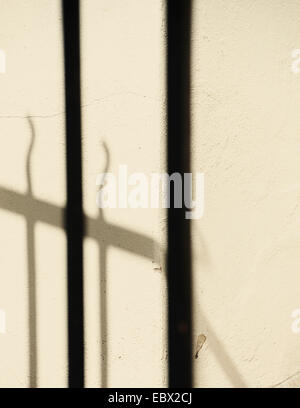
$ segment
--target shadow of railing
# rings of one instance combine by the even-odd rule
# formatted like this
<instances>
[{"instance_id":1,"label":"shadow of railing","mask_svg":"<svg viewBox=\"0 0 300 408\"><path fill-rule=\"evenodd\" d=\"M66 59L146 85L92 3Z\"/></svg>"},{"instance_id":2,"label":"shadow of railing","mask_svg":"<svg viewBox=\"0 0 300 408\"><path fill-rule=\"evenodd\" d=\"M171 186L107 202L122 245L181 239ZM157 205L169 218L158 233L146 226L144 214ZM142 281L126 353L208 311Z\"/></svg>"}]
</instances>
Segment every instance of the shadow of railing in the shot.
<instances>
[{"instance_id":1,"label":"shadow of railing","mask_svg":"<svg viewBox=\"0 0 300 408\"><path fill-rule=\"evenodd\" d=\"M25 217L27 230L29 321L29 363L30 387L37 387L37 318L34 227L37 221L66 230L68 237L68 291L69 309L68 313L69 335L69 386L84 387L83 281L82 248L83 237L89 237L96 241L99 247L100 258L101 306L101 348L100 353L103 357L101 368L102 387L107 387L107 309L106 305L107 249L112 246L152 260L160 246L150 237L107 222L100 209L97 217L90 217L83 214L82 206L81 165L80 73L79 20L79 1L75 0L71 3L64 0L63 4L65 57L67 143L67 188L68 192L67 207L63 208L38 199L33 196L30 172L30 160L35 138L35 133L32 119L27 117L32 137L27 157L26 170L28 187L27 193L23 194L0 187L0 208ZM169 216L168 245L169 343L169 382L171 386L192 386L191 340L192 336L190 224L184 217L185 209L170 209ZM190 75L189 71L190 63L190 18L191 0L169 1L168 6L168 142L168 170L170 174L176 171L188 172L190 167ZM223 367L233 379L235 383L240 383L240 375L227 354L223 351L216 337L210 329L213 340L211 345Z\"/></svg>"},{"instance_id":2,"label":"shadow of railing","mask_svg":"<svg viewBox=\"0 0 300 408\"><path fill-rule=\"evenodd\" d=\"M27 157L26 166L27 184L28 186L27 193L23 194L0 187L0 208L16 214L21 215L25 218L27 233L26 237L27 241L28 277L29 317L29 365L30 387L37 387L37 325L36 282L34 228L37 222L41 222L59 228L64 229L64 222L66 215L66 209L44 201L34 198L32 191L32 184L30 174L30 162L36 136L35 135L34 125L31 117L27 118L31 133L31 139ZM153 260L158 249L159 245L151 238L145 235L121 227L107 222L106 221L101 210L99 210L98 217L83 216L86 227L84 236L93 239L99 247L100 257L101 309L101 348L100 353L103 357L101 367L100 366L102 387L107 387L107 352L106 343L107 321L106 292L106 267L107 249L110 247L116 247L145 258Z\"/></svg>"},{"instance_id":3,"label":"shadow of railing","mask_svg":"<svg viewBox=\"0 0 300 408\"><path fill-rule=\"evenodd\" d=\"M82 158L81 135L81 102L80 73L80 19L79 0L68 1L63 0L62 4L63 20L64 59L65 79L65 109L66 137L66 169L67 197L65 219L65 225L67 237L68 286L68 342L69 364L69 387L84 387L84 317L83 294L83 239L85 227L83 212L82 181Z\"/></svg>"},{"instance_id":4,"label":"shadow of railing","mask_svg":"<svg viewBox=\"0 0 300 408\"><path fill-rule=\"evenodd\" d=\"M195 309L195 315L201 322L201 326L208 340L209 346L212 350L220 366L229 379L231 383L234 388L247 388L246 380L228 353L225 349L218 337L214 329L209 321L204 314L199 305L196 302ZM200 361L201 364L201 358Z\"/></svg>"},{"instance_id":5,"label":"shadow of railing","mask_svg":"<svg viewBox=\"0 0 300 408\"><path fill-rule=\"evenodd\" d=\"M37 329L36 298L36 281L35 258L34 223L33 213L29 210L26 220L26 225L27 237L26 241L27 245L27 257L28 279L28 296L29 314L28 318L29 340L29 363L30 367L29 369L30 387L34 389L37 385ZM32 120L29 116L28 121L30 129L32 135L27 157L26 166L27 189L27 193L26 195L29 200L33 200L31 179L30 174L30 161L35 139L35 133Z\"/></svg>"},{"instance_id":6,"label":"shadow of railing","mask_svg":"<svg viewBox=\"0 0 300 408\"><path fill-rule=\"evenodd\" d=\"M168 336L169 358L169 387L192 387L193 382L192 357L192 292L191 288L192 268L191 236L190 231L190 220L186 219L184 205L177 209L173 201L173 192L169 195L171 199L168 214L168 253L167 258L168 280ZM191 22L191 0L167 0L167 54L166 59L167 67L167 158L168 174L180 173L183 179L185 173L190 173L191 162L190 145L190 44Z\"/></svg>"}]
</instances>

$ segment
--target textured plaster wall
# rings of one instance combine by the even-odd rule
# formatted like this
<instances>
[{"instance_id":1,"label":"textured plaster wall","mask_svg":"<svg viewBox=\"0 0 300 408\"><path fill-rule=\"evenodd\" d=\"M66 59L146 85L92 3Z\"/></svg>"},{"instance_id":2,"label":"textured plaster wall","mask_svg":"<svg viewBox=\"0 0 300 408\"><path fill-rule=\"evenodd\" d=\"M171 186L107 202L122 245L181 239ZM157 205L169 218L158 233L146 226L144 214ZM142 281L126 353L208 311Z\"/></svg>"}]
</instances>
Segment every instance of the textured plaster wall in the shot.
<instances>
[{"instance_id":1,"label":"textured plaster wall","mask_svg":"<svg viewBox=\"0 0 300 408\"><path fill-rule=\"evenodd\" d=\"M299 386L298 372L300 364L299 345L300 337L291 330L291 312L300 306L299 276L300 266L300 209L299 205L300 143L300 78L291 71L291 52L300 46L299 12L300 2L272 0L248 1L223 0L196 1L194 3L192 44L193 142L193 155L194 170L205 172L205 216L193 225L194 267L194 338L203 333L207 338L194 365L196 386L234 386L271 387L277 384Z\"/></svg>"},{"instance_id":2,"label":"textured plaster wall","mask_svg":"<svg viewBox=\"0 0 300 408\"><path fill-rule=\"evenodd\" d=\"M164 45L163 5L161 1L133 0L81 0L83 156L84 211L87 217L87 236L84 243L85 364L86 386L162 386L166 384L165 360L166 356L165 338L164 217L159 209L124 209L99 212L96 203L96 175L104 171L118 172L118 164L128 164L128 172L160 172L163 168L165 126L164 121ZM6 74L0 74L0 307L6 316L6 333L0 333L0 387L67 386L67 320L66 243L61 209L65 204L65 145L62 22L60 0L0 0L0 48L6 54ZM31 303L36 290L36 311Z\"/></svg>"},{"instance_id":3,"label":"textured plaster wall","mask_svg":"<svg viewBox=\"0 0 300 408\"><path fill-rule=\"evenodd\" d=\"M66 300L66 268L65 235L62 229L61 209L65 205L64 93L60 9L58 1L38 1L0 0L0 47L6 54L6 73L0 74L0 242L1 249L0 262L0 308L6 313L6 333L0 333L0 387L26 387L35 383L34 376L38 379L37 386L67 386L67 351ZM38 361L37 366L31 363L31 379L29 368L31 358ZM36 293L36 314L33 307L34 289ZM27 117L31 116L32 128Z\"/></svg>"},{"instance_id":4,"label":"textured plaster wall","mask_svg":"<svg viewBox=\"0 0 300 408\"><path fill-rule=\"evenodd\" d=\"M86 290L85 303L87 312L86 327L87 340L86 367L87 386L97 386L102 381L102 385L123 387L144 386L162 386L166 384L165 307L164 229L165 225L164 215L161 209L104 209L100 213L95 204L96 175L106 170L117 175L120 163L128 166L128 173L141 172L148 176L153 172L164 171L164 137L165 133L164 114L164 10L162 1L118 0L87 0L82 2L82 60L84 152L84 201L86 214L93 220L87 229L100 240L100 252L94 237L86 240ZM99 313L107 315L106 329L99 321ZM106 305L106 313L103 303L99 304L99 296ZM98 368L102 363L102 373ZM99 346L102 350L99 356ZM99 262L101 271L99 276Z\"/></svg>"},{"instance_id":5,"label":"textured plaster wall","mask_svg":"<svg viewBox=\"0 0 300 408\"><path fill-rule=\"evenodd\" d=\"M291 331L292 311L300 307L299 271L300 267L299 157L300 114L300 77L291 71L291 52L300 46L300 0L194 0L192 34L192 114L193 170L205 173L205 209L203 219L193 221L194 354L197 344L204 343L194 359L195 385L203 387L270 386L299 386L299 336ZM119 164L127 164L129 172L159 172L165 169L165 13L163 0L81 0L83 159L84 210L88 221L84 246L85 362L86 386L166 386L165 212L157 209L106 209L100 212L96 205L96 175L106 170L117 173ZM0 330L0 387L67 386L67 340L66 243L61 210L65 204L65 146L63 58L60 2L55 0L0 0L0 48L6 54L6 74L0 73L0 306L6 317L6 328Z\"/></svg>"}]
</instances>

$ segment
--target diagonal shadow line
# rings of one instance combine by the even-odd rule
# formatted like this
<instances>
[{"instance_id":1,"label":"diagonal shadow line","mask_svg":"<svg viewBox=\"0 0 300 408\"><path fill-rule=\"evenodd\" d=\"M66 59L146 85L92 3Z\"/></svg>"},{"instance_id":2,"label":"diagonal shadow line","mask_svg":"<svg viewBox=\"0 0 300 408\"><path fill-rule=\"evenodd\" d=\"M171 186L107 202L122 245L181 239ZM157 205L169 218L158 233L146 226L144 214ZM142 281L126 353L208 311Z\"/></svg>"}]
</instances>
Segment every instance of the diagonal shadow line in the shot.
<instances>
[{"instance_id":1,"label":"diagonal shadow line","mask_svg":"<svg viewBox=\"0 0 300 408\"><path fill-rule=\"evenodd\" d=\"M236 388L246 388L247 386L245 381L242 375L237 368L232 359L221 344L220 340L219 340L214 331L208 322L206 320L206 326L209 334L210 342L212 346L213 351L223 370Z\"/></svg>"},{"instance_id":2,"label":"diagonal shadow line","mask_svg":"<svg viewBox=\"0 0 300 408\"><path fill-rule=\"evenodd\" d=\"M106 237L109 244L124 250L149 259L153 259L153 255L159 244L151 238L136 231L131 230L112 224L106 222L104 218L85 216L84 221L86 225L85 236L93 239L97 241L101 244L101 236ZM31 217L35 222L39 221L62 229L62 222L65 216L65 209L56 205L44 202L29 195L9 190L0 186L0 208L23 216L27 218Z\"/></svg>"},{"instance_id":3,"label":"diagonal shadow line","mask_svg":"<svg viewBox=\"0 0 300 408\"><path fill-rule=\"evenodd\" d=\"M223 346L211 325L204 315L201 311L200 307L196 303L196 308L197 310L196 315L201 319L202 325L206 332L209 343L209 345L223 370L226 374L232 383L234 387L239 388L246 388L247 385L243 376L238 369L230 356Z\"/></svg>"}]
</instances>

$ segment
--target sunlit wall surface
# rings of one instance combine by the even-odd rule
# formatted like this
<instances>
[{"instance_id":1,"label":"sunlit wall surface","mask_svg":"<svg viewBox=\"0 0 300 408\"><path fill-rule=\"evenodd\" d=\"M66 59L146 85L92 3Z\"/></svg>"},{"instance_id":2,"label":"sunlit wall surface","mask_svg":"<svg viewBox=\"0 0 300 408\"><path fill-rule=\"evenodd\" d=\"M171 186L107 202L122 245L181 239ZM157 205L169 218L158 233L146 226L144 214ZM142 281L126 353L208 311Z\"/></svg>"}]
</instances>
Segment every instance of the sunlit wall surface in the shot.
<instances>
[{"instance_id":1,"label":"sunlit wall surface","mask_svg":"<svg viewBox=\"0 0 300 408\"><path fill-rule=\"evenodd\" d=\"M199 220L192 220L193 272L193 341L192 356L195 387L248 387L299 386L300 278L300 208L299 204L300 64L296 62L300 45L300 0L193 0L191 51L191 107L192 171L204 173L204 214ZM97 174L104 172L118 173L119 165L126 165L129 173L139 172L149 176L166 170L166 2L162 0L80 0L82 150L83 154L83 205L86 228L84 240L84 337L85 387L158 387L167 385L167 316L165 255L166 251L166 211L159 208L97 208ZM0 0L0 387L68 387L67 249L63 218L66 201L65 94L61 0Z\"/></svg>"},{"instance_id":2,"label":"sunlit wall surface","mask_svg":"<svg viewBox=\"0 0 300 408\"><path fill-rule=\"evenodd\" d=\"M0 1L1 48L6 54L5 72L0 74L0 206L1 220L0 237L1 243L0 270L0 308L5 316L5 332L0 334L0 354L1 358L0 387L57 386L67 386L67 352L66 299L66 252L61 208L65 205L64 94L60 3L56 1Z\"/></svg>"},{"instance_id":3,"label":"sunlit wall surface","mask_svg":"<svg viewBox=\"0 0 300 408\"><path fill-rule=\"evenodd\" d=\"M157 172L163 168L164 131L164 43L163 6L161 1L81 1L82 118L84 212L86 216L86 237L84 241L85 386L161 386L166 384L165 364L166 358L165 330L164 221L159 209L136 210L130 209L100 211L96 204L96 176L108 166L108 171L114 171L120 163L127 164L130 171ZM63 208L66 203L64 73L61 1L12 1L4 0L0 2L0 47L5 57L5 66L0 75L0 239L1 245L0 268L0 308L1 312L0 339L0 387L65 387L68 383L68 360L66 238L63 226Z\"/></svg>"},{"instance_id":4,"label":"sunlit wall surface","mask_svg":"<svg viewBox=\"0 0 300 408\"><path fill-rule=\"evenodd\" d=\"M299 50L300 28L298 22L300 1L228 1L196 1L193 11L192 46L192 78L193 156L194 171L203 171L205 175L205 213L203 218L193 223L194 266L194 342L203 333L207 338L194 363L195 384L199 386L254 387L299 386L299 316L291 314L300 306L299 278L300 264L299 239L300 235L299 180L300 118L299 114L300 78L293 70L297 58L291 56L295 48Z\"/></svg>"}]
</instances>

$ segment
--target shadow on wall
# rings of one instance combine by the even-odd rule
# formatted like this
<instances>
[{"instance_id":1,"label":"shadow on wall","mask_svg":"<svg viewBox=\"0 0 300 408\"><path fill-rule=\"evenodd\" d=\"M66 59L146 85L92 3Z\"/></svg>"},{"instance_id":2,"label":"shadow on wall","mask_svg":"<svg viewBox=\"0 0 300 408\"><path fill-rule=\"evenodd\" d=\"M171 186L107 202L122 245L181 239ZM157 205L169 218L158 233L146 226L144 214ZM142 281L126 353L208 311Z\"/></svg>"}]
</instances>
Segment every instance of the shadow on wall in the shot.
<instances>
[{"instance_id":1,"label":"shadow on wall","mask_svg":"<svg viewBox=\"0 0 300 408\"><path fill-rule=\"evenodd\" d=\"M28 275L29 319L28 325L29 333L29 363L30 387L38 387L37 359L37 313L34 226L37 221L60 228L64 228L64 222L68 215L68 211L73 211L69 201L66 209L34 198L32 188L30 173L30 161L36 135L32 118L28 117L28 122L32 136L27 158L26 171L28 187L26 194L22 194L0 187L0 207L14 213L21 215L25 218L27 231ZM76 238L76 245L82 243L83 235L94 240L98 243L100 256L101 330L101 348L99 352L102 357L101 371L102 387L107 387L107 310L106 305L107 251L108 247L116 247L132 253L152 260L159 250L159 246L152 238L107 222L101 210L95 218L86 216L82 214L81 202L74 201L79 209L85 231L79 231L80 236ZM75 177L75 184L81 182L81 171L77 173L76 166L81 167L81 153L80 92L79 5L78 0L69 6L70 2L64 1L64 14L66 101L67 140L74 139L74 130L76 138L75 158L71 155L67 145L67 162L71 164L68 170L72 169L79 178ZM186 243L178 240L180 231L185 231L187 223L181 223L175 234L169 232L169 236L172 240L171 250L175 252L176 258L169 257L170 262L176 271L176 287L172 286L173 299L169 300L169 311L172 310L172 321L175 327L178 320L178 310L182 311L179 315L185 315L189 307L189 281L186 286L185 268L191 261ZM83 331L78 339L73 339L81 355L75 355L70 350L69 340L69 374L70 384L84 384L83 371L83 349L84 336L83 327L76 328L77 332ZM207 335L209 343L223 368L234 383L243 384L241 377L230 358L222 348L221 344L209 327ZM84 316L77 316L76 311L80 310L83 300L82 288L78 287L82 278L75 275L76 285L68 283L68 298L74 300L79 294L81 298L77 299L79 306L69 308L68 320L74 322ZM177 104L178 98L172 98L169 93L169 117L174 118L168 123L175 126L175 135L179 137L176 124L186 124L189 112L180 112L184 116L179 115ZM190 94L183 87L190 82L186 75L187 67L181 66L182 71L173 71L172 79L176 84L177 73L185 75L180 89L177 85L177 95L185 96L181 105L184 110L188 106L184 103ZM173 148L172 155L175 160L169 163L169 170L178 167L184 170L185 157L181 156L180 150ZM178 368L177 363L180 359L180 348L176 347L181 343L172 341L179 353L172 353L173 367L169 372ZM188 289L185 293L185 301L183 307L178 296L182 291L177 292L180 283ZM171 50L169 63L176 54L177 41L173 41L172 46L176 48ZM177 28L175 23L172 27L173 40L177 39ZM186 248L181 257L176 248ZM77 192L74 186L75 198L81 196L81 191ZM168 221L177 219L175 212L171 212L172 216ZM74 238L71 232L67 230L68 238ZM69 269L68 276L72 281L73 275ZM71 360L73 355L80 367ZM185 343L189 348L190 332L189 337ZM190 365L188 361L183 361L183 366ZM69 326L69 339L73 337ZM181 14L177 12L175 22ZM168 277L173 286L172 280L173 276ZM185 347L185 356L189 349ZM185 140L181 138L184 147ZM78 233L75 228L74 236ZM175 102L171 106L170 101ZM72 251L76 253L71 245ZM174 88L169 86L169 90Z\"/></svg>"},{"instance_id":2,"label":"shadow on wall","mask_svg":"<svg viewBox=\"0 0 300 408\"><path fill-rule=\"evenodd\" d=\"M201 369L201 355L197 347L202 348L201 344L193 345L193 307L198 309L194 314L206 330L202 340L207 338L207 343L214 353L220 365L235 386L244 387L245 383L241 375L207 321L198 307L198 301L192 299L192 264L193 257L191 245L191 228L189 220L185 220L184 208L178 209L171 205L168 214L168 288L169 350L169 383L171 387L191 387L193 383L193 371L196 367L192 356L197 359L199 354L200 371ZM176 172L187 173L191 172L191 73L191 44L193 0L168 0L167 5L167 123L168 132L167 148L168 154L168 171L170 175ZM205 247L203 246L202 256L205 260ZM190 194L192 186L189 186Z\"/></svg>"},{"instance_id":3,"label":"shadow on wall","mask_svg":"<svg viewBox=\"0 0 300 408\"><path fill-rule=\"evenodd\" d=\"M194 307L194 320L199 321L199 329L201 333L195 333L196 340L193 345L195 351L193 356L194 360L194 371L199 370L201 375L201 353L202 346L206 343L208 348L212 350L219 364L223 371L227 376L234 388L246 388L247 386L245 379L228 353L212 327L212 325L203 312L198 299L194 299L193 305ZM200 265L209 264L211 261L211 257L201 231L195 227L194 240L197 240L198 256L199 254L198 265L201 260ZM201 273L201 270L194 273Z\"/></svg>"},{"instance_id":4,"label":"shadow on wall","mask_svg":"<svg viewBox=\"0 0 300 408\"><path fill-rule=\"evenodd\" d=\"M201 311L199 306L197 303L196 310L196 314L197 318L201 321L201 327L203 327L203 332L205 332L205 340L208 339L208 345L212 350L220 366L224 372L227 376L231 383L234 388L246 388L247 386L245 380L240 372L237 367L235 363L225 349L222 344L209 322ZM196 348L196 352L194 358L198 359L198 352L199 354L199 361L201 358L201 354ZM200 366L198 368L196 363L194 369L199 369L201 372L201 360L200 362Z\"/></svg>"},{"instance_id":5,"label":"shadow on wall","mask_svg":"<svg viewBox=\"0 0 300 408\"><path fill-rule=\"evenodd\" d=\"M38 378L37 367L37 319L36 290L35 252L34 231L35 223L39 221L59 228L63 228L66 209L34 198L32 191L32 186L30 174L30 161L36 136L33 122L31 117L27 118L31 133L31 140L28 152L26 166L27 183L28 187L27 194L22 194L0 187L0 208L24 216L26 221L27 234L28 284L29 310L29 320L28 324L29 334L29 363L30 387L36 387ZM86 227L85 236L93 239L98 243L100 256L101 308L101 331L102 335L101 348L99 352L102 357L102 363L101 368L102 387L107 387L107 351L106 342L107 322L106 299L106 260L108 247L116 247L140 256L153 260L158 251L159 245L151 238L133 231L128 230L113 224L107 223L100 209L97 217L94 218L85 216L84 219Z\"/></svg>"},{"instance_id":6,"label":"shadow on wall","mask_svg":"<svg viewBox=\"0 0 300 408\"><path fill-rule=\"evenodd\" d=\"M29 359L30 387L38 387L37 358L37 316L36 293L35 249L34 232L35 223L39 221L60 228L64 226L65 209L34 198L32 191L32 184L30 174L30 162L36 136L32 118L28 116L27 120L31 133L31 140L27 156L26 167L27 183L28 187L26 195L0 187L0 207L11 212L25 216L27 232L26 237L27 243L29 315L28 327L29 333ZM107 250L110 246L119 248L137 255L153 260L161 248L153 239L147 236L106 222L103 211L99 210L98 217L84 217L86 225L85 236L91 238L97 242L99 247L100 282L101 304L101 347L99 351L102 363L98 370L101 370L102 387L107 387L107 341L106 337L107 329L106 284L107 273L106 269L107 255ZM196 315L201 321L207 337L208 347L211 347L221 366L235 387L245 387L245 381L228 354L224 349L221 342L217 337L209 323L198 308ZM109 152L105 145L107 157L106 172L109 165ZM198 361L201 369L201 352Z\"/></svg>"}]
</instances>

